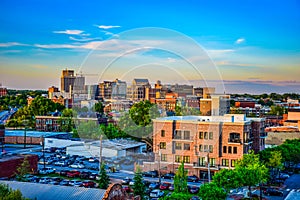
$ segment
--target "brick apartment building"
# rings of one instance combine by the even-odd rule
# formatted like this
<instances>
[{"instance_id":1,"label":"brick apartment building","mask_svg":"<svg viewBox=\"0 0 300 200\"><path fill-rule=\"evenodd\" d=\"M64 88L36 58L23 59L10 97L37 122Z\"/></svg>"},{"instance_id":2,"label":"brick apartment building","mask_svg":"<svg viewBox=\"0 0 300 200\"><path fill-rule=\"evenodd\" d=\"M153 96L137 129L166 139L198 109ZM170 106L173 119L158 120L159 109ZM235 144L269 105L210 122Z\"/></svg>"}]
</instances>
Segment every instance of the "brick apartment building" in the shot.
<instances>
[{"instance_id":1,"label":"brick apartment building","mask_svg":"<svg viewBox=\"0 0 300 200\"><path fill-rule=\"evenodd\" d=\"M144 170L154 170L159 168L162 173L175 172L181 161L185 161L185 167L188 171L189 175L196 175L203 179L208 179L208 169L207 162L209 159L211 174L223 168L234 168L236 161L250 150L258 151L264 149L264 142L265 136L264 129L265 123L263 118L246 118L245 115L237 114L228 114L223 116L177 116L160 118L153 120L154 124L153 149L155 156L154 162L143 162Z\"/></svg>"}]
</instances>

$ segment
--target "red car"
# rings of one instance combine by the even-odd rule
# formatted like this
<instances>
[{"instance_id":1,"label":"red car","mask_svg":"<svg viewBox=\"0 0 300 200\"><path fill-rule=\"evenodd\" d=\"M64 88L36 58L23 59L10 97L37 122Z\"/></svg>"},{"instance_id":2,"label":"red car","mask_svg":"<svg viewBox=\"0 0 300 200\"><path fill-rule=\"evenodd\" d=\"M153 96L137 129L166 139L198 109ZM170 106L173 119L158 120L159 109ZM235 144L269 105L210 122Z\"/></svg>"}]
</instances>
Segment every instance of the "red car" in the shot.
<instances>
[{"instance_id":1,"label":"red car","mask_svg":"<svg viewBox=\"0 0 300 200\"><path fill-rule=\"evenodd\" d=\"M86 180L88 181L83 181L82 186L87 188L91 188L95 187L96 183L92 181L90 181Z\"/></svg>"},{"instance_id":2,"label":"red car","mask_svg":"<svg viewBox=\"0 0 300 200\"><path fill-rule=\"evenodd\" d=\"M70 178L79 177L80 176L80 172L75 170L74 170L67 172L66 176Z\"/></svg>"},{"instance_id":3,"label":"red car","mask_svg":"<svg viewBox=\"0 0 300 200\"><path fill-rule=\"evenodd\" d=\"M132 192L132 190L129 186L125 185L122 185L123 190L127 192L128 193Z\"/></svg>"},{"instance_id":4,"label":"red car","mask_svg":"<svg viewBox=\"0 0 300 200\"><path fill-rule=\"evenodd\" d=\"M164 182L166 183L162 183L159 188L162 190L167 190L170 186L172 184L168 183Z\"/></svg>"}]
</instances>

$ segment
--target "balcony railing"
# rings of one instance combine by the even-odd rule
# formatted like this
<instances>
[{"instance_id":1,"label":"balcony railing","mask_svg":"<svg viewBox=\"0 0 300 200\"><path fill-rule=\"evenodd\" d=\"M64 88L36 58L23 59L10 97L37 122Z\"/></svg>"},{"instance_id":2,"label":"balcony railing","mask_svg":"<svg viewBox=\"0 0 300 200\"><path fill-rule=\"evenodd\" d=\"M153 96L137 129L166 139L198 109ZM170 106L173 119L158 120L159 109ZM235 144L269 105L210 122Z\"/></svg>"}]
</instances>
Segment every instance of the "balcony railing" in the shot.
<instances>
[{"instance_id":1,"label":"balcony railing","mask_svg":"<svg viewBox=\"0 0 300 200\"><path fill-rule=\"evenodd\" d=\"M193 163L193 167L198 168L208 168L208 166L206 162L205 163L201 163L195 162ZM218 170L220 167L220 165L214 164L210 164L210 168L216 170Z\"/></svg>"},{"instance_id":2,"label":"balcony railing","mask_svg":"<svg viewBox=\"0 0 300 200\"><path fill-rule=\"evenodd\" d=\"M229 138L228 141L230 143L241 143L241 139L239 138Z\"/></svg>"},{"instance_id":3,"label":"balcony railing","mask_svg":"<svg viewBox=\"0 0 300 200\"><path fill-rule=\"evenodd\" d=\"M252 143L253 142L253 138L246 138L244 142L246 144Z\"/></svg>"},{"instance_id":4,"label":"balcony railing","mask_svg":"<svg viewBox=\"0 0 300 200\"><path fill-rule=\"evenodd\" d=\"M174 136L173 139L176 140L187 140L192 141L193 139L193 137L184 137L178 136Z\"/></svg>"}]
</instances>

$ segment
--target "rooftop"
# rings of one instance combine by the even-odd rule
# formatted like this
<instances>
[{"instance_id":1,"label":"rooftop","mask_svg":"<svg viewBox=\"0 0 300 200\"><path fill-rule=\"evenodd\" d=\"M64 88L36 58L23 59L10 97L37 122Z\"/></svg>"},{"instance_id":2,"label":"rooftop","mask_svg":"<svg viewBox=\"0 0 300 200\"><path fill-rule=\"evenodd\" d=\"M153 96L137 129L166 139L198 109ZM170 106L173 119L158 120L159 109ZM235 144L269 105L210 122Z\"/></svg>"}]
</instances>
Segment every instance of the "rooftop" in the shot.
<instances>
[{"instance_id":1,"label":"rooftop","mask_svg":"<svg viewBox=\"0 0 300 200\"><path fill-rule=\"evenodd\" d=\"M28 131L27 129L26 134L26 136L29 137L51 137L55 136L69 134L66 132L48 132L32 131ZM10 130L6 129L5 132L5 136L24 136L24 130Z\"/></svg>"},{"instance_id":2,"label":"rooftop","mask_svg":"<svg viewBox=\"0 0 300 200\"><path fill-rule=\"evenodd\" d=\"M0 181L0 183L8 184L13 190L19 189L23 195L27 198L33 199L54 200L52 199L67 200L74 199L79 200L102 199L103 199L104 195L106 191L102 189L85 188L81 187L74 187L62 186L52 185L33 183L24 182L6 181Z\"/></svg>"},{"instance_id":3,"label":"rooftop","mask_svg":"<svg viewBox=\"0 0 300 200\"><path fill-rule=\"evenodd\" d=\"M158 118L153 120L154 121L181 121L200 122L249 122L253 120L253 118L246 118L244 114L227 114L223 116L192 116L194 115L186 116L174 116Z\"/></svg>"}]
</instances>

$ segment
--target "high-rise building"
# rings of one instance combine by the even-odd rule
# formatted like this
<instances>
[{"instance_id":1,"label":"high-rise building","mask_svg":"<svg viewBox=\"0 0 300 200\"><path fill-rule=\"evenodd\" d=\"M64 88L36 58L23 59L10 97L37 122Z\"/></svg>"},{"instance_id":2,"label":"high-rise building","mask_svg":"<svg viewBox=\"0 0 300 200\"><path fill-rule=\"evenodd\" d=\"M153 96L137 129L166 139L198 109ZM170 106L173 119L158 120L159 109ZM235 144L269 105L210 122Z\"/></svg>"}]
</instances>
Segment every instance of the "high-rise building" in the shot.
<instances>
[{"instance_id":1,"label":"high-rise building","mask_svg":"<svg viewBox=\"0 0 300 200\"><path fill-rule=\"evenodd\" d=\"M64 92L70 92L73 88L75 80L74 70L73 70L66 69L62 71L61 80L61 91Z\"/></svg>"},{"instance_id":2,"label":"high-rise building","mask_svg":"<svg viewBox=\"0 0 300 200\"><path fill-rule=\"evenodd\" d=\"M200 99L200 109L201 115L208 116L217 116L227 114L230 112L230 95L220 94L210 94L209 97L211 98Z\"/></svg>"},{"instance_id":3,"label":"high-rise building","mask_svg":"<svg viewBox=\"0 0 300 200\"><path fill-rule=\"evenodd\" d=\"M151 87L151 86L148 79L134 79L132 83L131 87L128 88L128 96L131 99L136 101L143 100L149 100L149 90Z\"/></svg>"}]
</instances>

